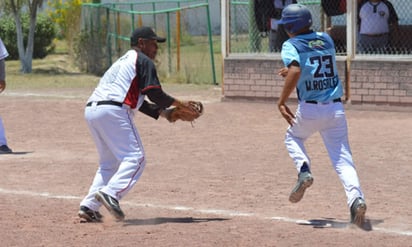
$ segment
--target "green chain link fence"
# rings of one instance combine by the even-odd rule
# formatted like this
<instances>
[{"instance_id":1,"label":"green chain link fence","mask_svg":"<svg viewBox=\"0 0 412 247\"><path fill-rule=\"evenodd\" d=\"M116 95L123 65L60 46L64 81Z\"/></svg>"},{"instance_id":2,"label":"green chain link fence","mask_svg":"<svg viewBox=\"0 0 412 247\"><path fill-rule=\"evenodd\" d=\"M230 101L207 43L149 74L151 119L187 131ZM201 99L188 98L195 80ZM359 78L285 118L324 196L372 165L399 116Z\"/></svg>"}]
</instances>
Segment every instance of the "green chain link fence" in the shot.
<instances>
[{"instance_id":1,"label":"green chain link fence","mask_svg":"<svg viewBox=\"0 0 412 247\"><path fill-rule=\"evenodd\" d=\"M161 1L143 1L126 3L122 2L110 3L96 3L82 4L82 30L78 40L78 50L79 62L84 69L92 73L101 74L110 66L113 61L130 48L130 36L134 29L141 26L149 26L155 29L159 36L167 37L166 46L160 44L156 62L160 77L172 81L187 83L211 83L218 84L215 60L215 46L219 45L218 38L212 36L209 5L208 0L173 0L165 0ZM197 25L193 28L193 21Z\"/></svg>"},{"instance_id":2,"label":"green chain link fence","mask_svg":"<svg viewBox=\"0 0 412 247\"><path fill-rule=\"evenodd\" d=\"M259 31L256 25L256 21L254 15L254 4L259 0L232 0L230 3L230 15L229 19L230 25L230 42L229 53L269 53L269 42L268 33ZM318 31L325 31L330 33L335 42L338 55L347 55L346 29L347 25L347 16L345 12L339 15L328 16L322 6L322 2L328 2L333 11L341 7L341 3L346 10L347 1L331 0L298 0L298 3L306 5L310 10L313 16L313 30ZM390 41L388 47L382 50L375 51L372 55L380 54L397 55L412 55L412 19L410 16L410 10L412 7L412 1L408 0L390 0L396 12L399 19L399 28L397 31L395 27L390 27ZM352 35L357 38L359 28L357 25L355 31ZM359 1L351 0L354 5ZM364 3L364 0L359 0L360 4ZM356 19L358 13L355 13ZM357 54L364 54L359 52Z\"/></svg>"}]
</instances>

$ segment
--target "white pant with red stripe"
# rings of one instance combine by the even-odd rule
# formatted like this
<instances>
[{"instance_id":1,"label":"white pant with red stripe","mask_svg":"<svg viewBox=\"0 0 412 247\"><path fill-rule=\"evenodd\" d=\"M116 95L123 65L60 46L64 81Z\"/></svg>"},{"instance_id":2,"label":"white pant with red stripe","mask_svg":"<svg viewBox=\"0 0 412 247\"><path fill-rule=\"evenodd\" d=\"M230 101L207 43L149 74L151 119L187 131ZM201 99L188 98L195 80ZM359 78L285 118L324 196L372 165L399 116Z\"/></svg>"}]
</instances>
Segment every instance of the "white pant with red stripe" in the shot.
<instances>
[{"instance_id":1,"label":"white pant with red stripe","mask_svg":"<svg viewBox=\"0 0 412 247\"><path fill-rule=\"evenodd\" d=\"M97 211L101 205L94 197L96 192L101 191L119 200L132 188L140 177L145 167L145 155L139 134L135 126L133 119L133 111L126 106L121 107L113 105L97 105L94 103L85 109L85 117L94 141L96 145L99 157L99 166L87 196L82 201L79 205L85 206L95 211Z\"/></svg>"}]
</instances>

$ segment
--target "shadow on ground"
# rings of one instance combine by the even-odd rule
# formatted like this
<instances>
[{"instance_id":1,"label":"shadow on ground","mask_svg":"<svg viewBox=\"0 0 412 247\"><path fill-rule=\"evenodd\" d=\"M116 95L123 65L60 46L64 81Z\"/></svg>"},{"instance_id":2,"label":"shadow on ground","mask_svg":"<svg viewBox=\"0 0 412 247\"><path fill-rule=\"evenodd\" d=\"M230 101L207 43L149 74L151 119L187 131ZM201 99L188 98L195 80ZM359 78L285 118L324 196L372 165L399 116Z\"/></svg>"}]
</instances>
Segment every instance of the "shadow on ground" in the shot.
<instances>
[{"instance_id":1,"label":"shadow on ground","mask_svg":"<svg viewBox=\"0 0 412 247\"><path fill-rule=\"evenodd\" d=\"M354 225L348 222L342 221L337 220L333 218L325 218L323 219L311 219L311 220L296 222L300 225L306 225L311 226L314 228L345 228L354 226ZM358 227L363 230L368 231L372 231L373 229L372 225L377 225L384 222L382 221L384 220L376 220L366 219L362 226Z\"/></svg>"},{"instance_id":2,"label":"shadow on ground","mask_svg":"<svg viewBox=\"0 0 412 247\"><path fill-rule=\"evenodd\" d=\"M229 219L223 218L202 218L182 217L155 217L157 218L143 219L135 219L125 220L124 222L124 226L135 225L157 225L167 223L197 223L215 221L224 221Z\"/></svg>"},{"instance_id":3,"label":"shadow on ground","mask_svg":"<svg viewBox=\"0 0 412 247\"><path fill-rule=\"evenodd\" d=\"M31 153L33 153L33 151L24 151L20 152L16 152L8 153L4 153L0 154L1 155L23 155Z\"/></svg>"}]
</instances>

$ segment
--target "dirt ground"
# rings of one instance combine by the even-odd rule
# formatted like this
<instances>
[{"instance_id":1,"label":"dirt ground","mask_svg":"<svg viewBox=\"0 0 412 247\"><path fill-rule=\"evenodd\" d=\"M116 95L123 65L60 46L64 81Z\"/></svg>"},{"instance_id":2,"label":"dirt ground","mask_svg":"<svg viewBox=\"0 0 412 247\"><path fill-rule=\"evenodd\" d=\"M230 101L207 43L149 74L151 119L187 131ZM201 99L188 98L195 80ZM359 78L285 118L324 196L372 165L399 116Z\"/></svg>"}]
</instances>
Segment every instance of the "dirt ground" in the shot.
<instances>
[{"instance_id":1,"label":"dirt ground","mask_svg":"<svg viewBox=\"0 0 412 247\"><path fill-rule=\"evenodd\" d=\"M296 180L296 172L283 144L286 123L277 111L274 103L220 101L220 87L193 91L171 86L169 93L178 97L200 99L205 103L205 114L193 125L181 122L170 124L163 119L156 121L141 114L134 117L144 144L147 157L147 165L142 177L121 203L126 215L124 222L116 222L105 209L100 209L105 218L103 223L80 223L77 213L80 201L87 192L97 167L97 153L83 117L84 104L91 91L85 90L23 92L7 90L0 96L0 114L4 121L9 144L15 153L0 156L0 223L0 246L220 246L412 246L412 201L409 183L412 179L412 130L412 114L407 112L347 110L351 146L368 207L366 227L362 229L349 225L349 214L343 189L329 162L325 149L318 134L308 140L307 147L313 163L312 170L315 181L300 203L294 204L288 203L288 195Z\"/></svg>"}]
</instances>

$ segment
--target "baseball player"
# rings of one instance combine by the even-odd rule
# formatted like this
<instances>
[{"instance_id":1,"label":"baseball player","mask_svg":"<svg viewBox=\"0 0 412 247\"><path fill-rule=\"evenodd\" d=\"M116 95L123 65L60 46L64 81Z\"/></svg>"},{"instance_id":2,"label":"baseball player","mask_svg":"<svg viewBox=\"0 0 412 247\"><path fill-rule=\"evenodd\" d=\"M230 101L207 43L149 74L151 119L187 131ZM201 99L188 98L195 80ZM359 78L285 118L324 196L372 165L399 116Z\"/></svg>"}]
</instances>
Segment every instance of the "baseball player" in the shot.
<instances>
[{"instance_id":1,"label":"baseball player","mask_svg":"<svg viewBox=\"0 0 412 247\"><path fill-rule=\"evenodd\" d=\"M285 77L285 84L277 103L279 111L288 123L289 127L286 132L285 143L290 156L293 160L298 173L297 182L288 199L293 203L299 202L302 198L306 189L311 186L314 180L311 171L311 162L304 145L305 141L315 132L319 132L327 149L331 162L343 185L347 196L347 203L350 209L351 221L359 226L363 225L366 209L366 205L352 158L351 152L348 140L348 131L345 113L341 98L343 94L342 84L339 78L335 58L335 48L331 37L325 33L315 32L310 29L312 22L312 17L308 8L300 4L293 4L288 6L283 10L280 22L283 24L290 38L283 44L281 54L285 67L279 70L279 75ZM294 115L286 104L288 98L295 88L298 96L298 107Z\"/></svg>"},{"instance_id":2,"label":"baseball player","mask_svg":"<svg viewBox=\"0 0 412 247\"><path fill-rule=\"evenodd\" d=\"M1 39L0 40L0 93L4 91L6 87L6 83L5 79L6 75L5 68L5 58L9 55L7 50L4 45ZM6 138L5 131L2 119L0 118L0 154L5 154L12 153L12 150L8 147Z\"/></svg>"},{"instance_id":3,"label":"baseball player","mask_svg":"<svg viewBox=\"0 0 412 247\"><path fill-rule=\"evenodd\" d=\"M159 81L155 65L153 61L157 53L159 43L165 42L165 38L158 37L156 33L149 27L140 27L133 31L131 38L131 48L108 69L100 80L98 85L88 100L85 109L85 117L99 155L99 165L88 193L81 202L78 214L80 218L89 222L100 222L103 216L99 213L99 209L103 204L117 220L123 220L125 216L119 204L120 200L126 195L139 179L145 167L146 161L142 142L133 120L136 109L157 120L161 116L166 118L166 113L169 106L181 107L184 103L174 98L163 91ZM145 100L146 96L150 99L151 103Z\"/></svg>"}]
</instances>

